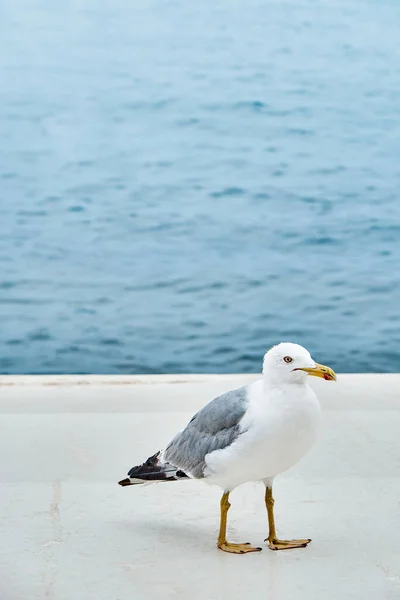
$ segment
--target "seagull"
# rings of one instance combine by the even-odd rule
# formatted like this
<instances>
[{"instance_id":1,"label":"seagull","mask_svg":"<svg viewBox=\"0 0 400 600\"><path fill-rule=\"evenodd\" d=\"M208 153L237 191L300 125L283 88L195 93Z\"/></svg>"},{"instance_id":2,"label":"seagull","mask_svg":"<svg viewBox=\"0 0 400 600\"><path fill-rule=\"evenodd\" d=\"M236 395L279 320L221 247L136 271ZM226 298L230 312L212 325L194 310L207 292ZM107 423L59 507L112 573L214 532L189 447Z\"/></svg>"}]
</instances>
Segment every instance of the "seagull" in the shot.
<instances>
[{"instance_id":1,"label":"seagull","mask_svg":"<svg viewBox=\"0 0 400 600\"><path fill-rule=\"evenodd\" d=\"M260 551L261 547L255 547L248 543L231 543L226 540L227 517L230 506L229 495L237 487L247 482L263 482L265 486L265 503L268 517L269 533L265 540L272 551L305 547L310 543L310 539L281 540L277 538L274 516L274 501L272 490L274 478L294 465L306 454L316 439L320 423L320 407L317 397L308 383L308 376L320 377L326 380L336 380L336 373L329 367L316 363L305 348L297 344L285 342L272 347L264 356L262 378L244 387L227 392L214 399L195 414L183 431L179 432L165 448L147 459L143 464L133 467L126 478L118 482L122 486L127 486L162 481L175 481L185 479L196 479L221 487L223 492L220 503L220 525L217 545L222 551L238 554Z\"/></svg>"}]
</instances>

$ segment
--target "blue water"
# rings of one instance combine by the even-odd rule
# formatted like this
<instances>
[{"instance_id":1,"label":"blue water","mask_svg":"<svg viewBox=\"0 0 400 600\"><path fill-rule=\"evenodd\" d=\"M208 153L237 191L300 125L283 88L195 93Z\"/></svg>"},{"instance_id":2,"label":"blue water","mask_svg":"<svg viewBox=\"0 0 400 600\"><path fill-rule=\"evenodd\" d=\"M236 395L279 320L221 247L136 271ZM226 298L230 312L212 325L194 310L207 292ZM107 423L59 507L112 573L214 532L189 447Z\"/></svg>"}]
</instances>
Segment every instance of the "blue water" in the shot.
<instances>
[{"instance_id":1,"label":"blue water","mask_svg":"<svg viewBox=\"0 0 400 600\"><path fill-rule=\"evenodd\" d=\"M398 371L400 366L400 6L395 0L269 0L165 1L98 0L67 1L5 0L0 9L0 371L4 373L115 373L259 371L263 353L273 343L286 339L306 345L317 359L341 371Z\"/></svg>"}]
</instances>

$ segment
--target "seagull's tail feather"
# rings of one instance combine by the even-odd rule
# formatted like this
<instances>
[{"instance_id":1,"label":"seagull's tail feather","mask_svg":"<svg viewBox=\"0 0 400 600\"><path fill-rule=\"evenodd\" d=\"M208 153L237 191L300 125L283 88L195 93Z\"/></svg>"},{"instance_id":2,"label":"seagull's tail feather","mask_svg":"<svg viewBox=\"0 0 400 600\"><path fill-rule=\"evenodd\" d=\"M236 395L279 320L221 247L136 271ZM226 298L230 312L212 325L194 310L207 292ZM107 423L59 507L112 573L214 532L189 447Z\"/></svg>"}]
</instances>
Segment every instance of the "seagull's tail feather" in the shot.
<instances>
[{"instance_id":1,"label":"seagull's tail feather","mask_svg":"<svg viewBox=\"0 0 400 600\"><path fill-rule=\"evenodd\" d=\"M161 459L160 452L158 452L147 459L147 461L141 465L135 466L128 472L128 477L118 482L122 486L136 485L162 481L174 481L186 478L189 476L169 462L165 462Z\"/></svg>"}]
</instances>

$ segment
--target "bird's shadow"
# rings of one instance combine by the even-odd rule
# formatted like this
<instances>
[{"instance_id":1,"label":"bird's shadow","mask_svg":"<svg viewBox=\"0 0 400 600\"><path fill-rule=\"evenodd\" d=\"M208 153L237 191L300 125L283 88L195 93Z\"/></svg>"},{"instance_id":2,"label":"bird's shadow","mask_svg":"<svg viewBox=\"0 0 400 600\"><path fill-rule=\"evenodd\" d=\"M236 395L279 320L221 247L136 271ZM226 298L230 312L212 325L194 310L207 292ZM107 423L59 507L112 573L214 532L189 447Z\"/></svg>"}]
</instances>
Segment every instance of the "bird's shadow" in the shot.
<instances>
[{"instance_id":1,"label":"bird's shadow","mask_svg":"<svg viewBox=\"0 0 400 600\"><path fill-rule=\"evenodd\" d=\"M189 547L203 551L215 547L217 533L214 527L204 526L203 522L195 522L188 523L176 521L172 522L157 520L150 523L146 521L132 519L121 523L125 532L132 533L132 536L140 536L144 544L151 546L155 544L171 544L177 548L182 549Z\"/></svg>"}]
</instances>

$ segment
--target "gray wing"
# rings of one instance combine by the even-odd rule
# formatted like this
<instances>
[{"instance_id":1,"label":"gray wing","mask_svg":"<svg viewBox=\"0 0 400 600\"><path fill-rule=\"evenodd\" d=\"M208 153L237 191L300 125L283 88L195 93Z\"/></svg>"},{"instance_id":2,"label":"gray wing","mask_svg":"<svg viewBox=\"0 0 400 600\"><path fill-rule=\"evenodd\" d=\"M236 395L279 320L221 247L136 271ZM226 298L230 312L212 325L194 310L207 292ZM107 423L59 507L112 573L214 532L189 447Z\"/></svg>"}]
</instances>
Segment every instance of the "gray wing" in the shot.
<instances>
[{"instance_id":1,"label":"gray wing","mask_svg":"<svg viewBox=\"0 0 400 600\"><path fill-rule=\"evenodd\" d=\"M167 447L164 453L164 459L195 478L202 478L204 474L205 458L208 453L224 448L232 444L239 434L239 424L246 411L248 403L246 386L224 394L214 399L197 413L191 420L183 431L178 434Z\"/></svg>"}]
</instances>

